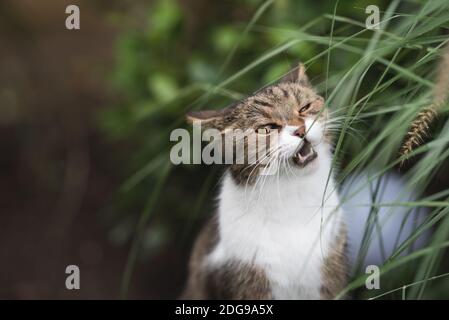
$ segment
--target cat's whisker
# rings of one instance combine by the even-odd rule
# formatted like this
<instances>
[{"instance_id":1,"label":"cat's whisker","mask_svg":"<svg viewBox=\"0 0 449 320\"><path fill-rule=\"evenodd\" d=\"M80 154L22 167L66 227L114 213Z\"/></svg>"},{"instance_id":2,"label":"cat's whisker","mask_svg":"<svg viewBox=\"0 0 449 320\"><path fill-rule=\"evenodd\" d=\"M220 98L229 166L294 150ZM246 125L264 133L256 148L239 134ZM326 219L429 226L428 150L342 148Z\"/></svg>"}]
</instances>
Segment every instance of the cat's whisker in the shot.
<instances>
[{"instance_id":1,"label":"cat's whisker","mask_svg":"<svg viewBox=\"0 0 449 320\"><path fill-rule=\"evenodd\" d=\"M248 176L245 186L245 199L246 197L246 193L248 185L254 171L262 166L264 161L267 159L269 159L268 163L264 166L268 169L270 165L273 160L271 159L274 159L278 156L276 154L280 148L282 148L281 144L276 146L271 148L270 148L266 155L256 163ZM258 175L255 182L253 193L255 189L256 189L261 178L261 175ZM248 167L243 170L241 171L243 171L250 167ZM250 200L252 195L251 195L249 200Z\"/></svg>"},{"instance_id":2,"label":"cat's whisker","mask_svg":"<svg viewBox=\"0 0 449 320\"><path fill-rule=\"evenodd\" d=\"M272 170L271 167L273 165L274 161L276 161L276 165L278 164L279 160L279 156L281 152L281 149L285 146L280 145L278 149L276 151L276 155L271 159L267 165L268 170ZM264 189L265 184L269 176L268 174L266 175L264 175L262 179L262 183L259 189L259 191L258 202L260 199L260 197ZM276 175L277 174L279 169L277 165L276 171Z\"/></svg>"}]
</instances>

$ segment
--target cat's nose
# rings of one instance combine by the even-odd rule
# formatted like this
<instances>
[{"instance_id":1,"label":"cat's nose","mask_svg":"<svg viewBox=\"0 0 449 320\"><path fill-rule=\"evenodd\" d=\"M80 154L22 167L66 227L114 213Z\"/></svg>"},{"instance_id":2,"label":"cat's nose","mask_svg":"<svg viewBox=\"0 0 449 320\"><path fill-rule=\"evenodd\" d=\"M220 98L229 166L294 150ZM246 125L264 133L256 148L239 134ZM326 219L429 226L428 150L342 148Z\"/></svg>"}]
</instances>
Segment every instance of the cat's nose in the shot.
<instances>
[{"instance_id":1,"label":"cat's nose","mask_svg":"<svg viewBox=\"0 0 449 320\"><path fill-rule=\"evenodd\" d=\"M306 133L306 129L304 125L302 125L298 127L293 133L294 136L297 136L301 138L305 138L304 137Z\"/></svg>"}]
</instances>

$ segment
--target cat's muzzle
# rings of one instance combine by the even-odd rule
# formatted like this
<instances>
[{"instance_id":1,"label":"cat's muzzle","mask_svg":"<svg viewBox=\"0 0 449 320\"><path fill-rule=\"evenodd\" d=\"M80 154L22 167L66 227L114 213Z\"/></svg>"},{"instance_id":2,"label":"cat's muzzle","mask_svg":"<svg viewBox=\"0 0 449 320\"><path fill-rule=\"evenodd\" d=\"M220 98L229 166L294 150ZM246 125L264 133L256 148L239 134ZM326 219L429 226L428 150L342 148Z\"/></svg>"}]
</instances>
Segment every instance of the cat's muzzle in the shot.
<instances>
[{"instance_id":1,"label":"cat's muzzle","mask_svg":"<svg viewBox=\"0 0 449 320\"><path fill-rule=\"evenodd\" d=\"M295 153L294 154L292 158L294 163L301 167L304 167L315 159L317 158L317 154L315 150L313 149L312 145L308 140L304 139L302 143Z\"/></svg>"}]
</instances>

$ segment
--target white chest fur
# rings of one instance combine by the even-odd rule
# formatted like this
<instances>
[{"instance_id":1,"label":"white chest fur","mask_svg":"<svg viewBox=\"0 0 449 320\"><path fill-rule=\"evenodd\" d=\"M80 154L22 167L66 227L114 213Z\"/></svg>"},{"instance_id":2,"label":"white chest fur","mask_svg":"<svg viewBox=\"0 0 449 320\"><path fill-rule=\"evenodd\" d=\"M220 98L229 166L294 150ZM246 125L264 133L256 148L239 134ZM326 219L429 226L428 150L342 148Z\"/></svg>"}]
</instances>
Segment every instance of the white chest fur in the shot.
<instances>
[{"instance_id":1,"label":"white chest fur","mask_svg":"<svg viewBox=\"0 0 449 320\"><path fill-rule=\"evenodd\" d=\"M218 265L227 261L239 261L257 266L264 270L270 282L274 299L319 299L322 281L321 268L330 246L334 241L340 226L340 212L336 209L338 205L338 197L331 180L328 185L324 196L326 181L329 173L330 159L324 159L319 157L316 170L305 175L289 177L267 176L263 188L238 186L229 175L224 178L219 200L219 225L220 241L208 258L207 263Z\"/></svg>"}]
</instances>

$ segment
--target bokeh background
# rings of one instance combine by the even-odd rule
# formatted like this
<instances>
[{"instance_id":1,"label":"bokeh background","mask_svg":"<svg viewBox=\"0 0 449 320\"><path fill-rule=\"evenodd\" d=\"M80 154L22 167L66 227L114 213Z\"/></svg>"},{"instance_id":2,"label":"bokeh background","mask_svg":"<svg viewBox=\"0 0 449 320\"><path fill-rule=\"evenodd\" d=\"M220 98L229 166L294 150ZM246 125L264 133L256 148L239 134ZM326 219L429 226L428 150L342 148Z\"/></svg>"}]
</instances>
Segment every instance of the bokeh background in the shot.
<instances>
[{"instance_id":1,"label":"bokeh background","mask_svg":"<svg viewBox=\"0 0 449 320\"><path fill-rule=\"evenodd\" d=\"M0 298L21 299L177 298L185 281L188 255L194 236L213 209L220 168L203 166L171 166L169 132L176 127L186 127L183 115L187 110L222 107L275 80L299 60L306 63L312 81L335 108L352 121L343 125L348 134L338 141L338 181L344 181L349 173L393 170L405 176L420 197L417 203L406 203L410 207L431 207L428 229L436 235L428 252L408 261L393 265L384 292L406 284L418 282L407 298L449 298L449 282L446 277L427 283L426 279L449 271L446 250L449 226L446 216L449 183L444 110L432 130L435 145L428 145L400 169L397 152L410 122L421 108L431 101L431 89L441 48L447 40L449 13L445 1L274 1L142 0L130 1L2 0L0 8ZM391 21L380 34L365 29L366 7L371 4L379 5L383 17L390 17ZM81 290L68 291L65 287L65 267L70 264L79 265L81 272ZM65 7L70 4L79 5L81 13L81 30L65 30ZM371 297L369 293L355 287L351 291L355 298ZM404 298L403 292L394 292L384 298ZM422 156L433 151L434 157Z\"/></svg>"}]
</instances>

